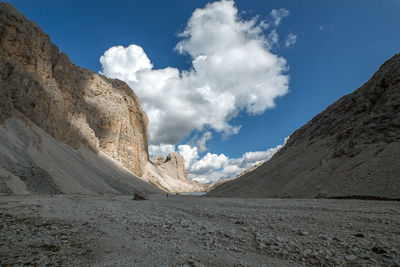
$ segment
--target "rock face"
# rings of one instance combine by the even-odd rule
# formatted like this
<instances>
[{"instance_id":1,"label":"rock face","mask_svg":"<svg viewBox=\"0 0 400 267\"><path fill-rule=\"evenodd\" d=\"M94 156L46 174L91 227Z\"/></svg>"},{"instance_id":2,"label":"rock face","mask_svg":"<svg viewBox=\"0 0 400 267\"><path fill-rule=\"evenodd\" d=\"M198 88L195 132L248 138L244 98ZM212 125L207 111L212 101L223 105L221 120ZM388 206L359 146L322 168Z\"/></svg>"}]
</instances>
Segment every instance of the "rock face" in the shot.
<instances>
[{"instance_id":1,"label":"rock face","mask_svg":"<svg viewBox=\"0 0 400 267\"><path fill-rule=\"evenodd\" d=\"M326 197L352 197L356 196L390 198L400 198L400 53L383 64L368 82L351 94L344 96L291 135L286 145L269 160L254 170L233 181L227 182L215 188L207 195L214 196L270 197L303 197L307 198Z\"/></svg>"},{"instance_id":2,"label":"rock face","mask_svg":"<svg viewBox=\"0 0 400 267\"><path fill-rule=\"evenodd\" d=\"M151 183L164 190L172 192L191 192L195 191L198 192L202 191L206 191L206 186L196 181L191 182L189 179L188 173L186 172L184 158L177 153L173 152L168 154L166 158L159 155L152 159L147 165L146 171L143 177L144 178Z\"/></svg>"},{"instance_id":3,"label":"rock face","mask_svg":"<svg viewBox=\"0 0 400 267\"><path fill-rule=\"evenodd\" d=\"M0 122L11 116L11 111L16 110L54 138L75 149L85 146L95 152L102 151L119 162L136 175L141 176L148 159L147 142L147 128L148 120L146 115L141 108L138 98L126 84L118 80L109 79L85 69L76 66L70 62L66 54L60 53L57 47L50 42L50 38L34 23L28 20L14 8L10 5L0 2L0 23L1 27L0 36L1 110Z\"/></svg>"},{"instance_id":4,"label":"rock face","mask_svg":"<svg viewBox=\"0 0 400 267\"><path fill-rule=\"evenodd\" d=\"M162 160L162 156L157 156L154 161L152 160L163 172L164 173L182 181L189 181L189 177L188 174L185 169L185 164L184 159L180 154L173 152L167 155L166 159Z\"/></svg>"},{"instance_id":5,"label":"rock face","mask_svg":"<svg viewBox=\"0 0 400 267\"><path fill-rule=\"evenodd\" d=\"M111 79L79 67L70 62L66 54L60 53L58 49L34 22L28 20L9 4L0 2L0 155L0 193L16 193L20 194L33 193L47 194L66 193L118 193L131 194L137 191L152 193L161 192L148 183L176 192L191 191L200 191L205 188L201 184L189 182L182 157L177 154L169 154L167 159L159 158L155 165L148 159L148 118L142 109L138 98L127 84L117 79Z\"/></svg>"},{"instance_id":6,"label":"rock face","mask_svg":"<svg viewBox=\"0 0 400 267\"><path fill-rule=\"evenodd\" d=\"M150 193L161 192L156 188L136 177L142 175L148 161L147 138L147 117L141 108L138 98L124 82L107 78L74 65L64 53L59 53L58 49L34 22L28 20L9 4L0 2L0 184L0 193L15 193L20 194L35 193L42 194L73 193L94 194L100 193L131 194L137 189Z\"/></svg>"}]
</instances>

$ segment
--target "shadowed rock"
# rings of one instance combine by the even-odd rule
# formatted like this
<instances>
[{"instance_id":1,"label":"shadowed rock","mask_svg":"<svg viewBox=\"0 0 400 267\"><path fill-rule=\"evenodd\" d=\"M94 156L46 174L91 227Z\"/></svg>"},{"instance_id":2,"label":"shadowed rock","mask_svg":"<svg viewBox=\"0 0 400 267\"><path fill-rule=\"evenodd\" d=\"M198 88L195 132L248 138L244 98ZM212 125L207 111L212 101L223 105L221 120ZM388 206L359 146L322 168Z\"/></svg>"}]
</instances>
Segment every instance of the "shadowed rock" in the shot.
<instances>
[{"instance_id":1,"label":"shadowed rock","mask_svg":"<svg viewBox=\"0 0 400 267\"><path fill-rule=\"evenodd\" d=\"M144 172L143 178L147 179L149 182L166 191L175 192L198 192L207 190L206 186L196 181L190 181L189 176L185 168L185 163L184 158L179 154L174 152L170 152L165 159L163 156L159 155L151 159L151 161L147 164L145 174Z\"/></svg>"},{"instance_id":2,"label":"shadowed rock","mask_svg":"<svg viewBox=\"0 0 400 267\"><path fill-rule=\"evenodd\" d=\"M140 105L139 99L124 82L114 79L110 79L86 69L77 66L70 62L67 55L59 52L58 48L50 42L50 38L33 22L29 20L9 4L0 1L0 164L0 193L32 194L94 194L98 193L131 194L137 189L153 193L161 191L136 177L141 176L148 161L147 138L147 130L148 120Z\"/></svg>"},{"instance_id":3,"label":"shadowed rock","mask_svg":"<svg viewBox=\"0 0 400 267\"><path fill-rule=\"evenodd\" d=\"M225 183L212 190L208 196L273 197L285 197L324 198L355 196L396 199L400 198L400 53L384 63L368 82L352 93L343 97L316 116L312 120L292 134L284 147L273 156L270 160L239 178Z\"/></svg>"},{"instance_id":4,"label":"shadowed rock","mask_svg":"<svg viewBox=\"0 0 400 267\"><path fill-rule=\"evenodd\" d=\"M51 43L49 37L33 22L27 19L13 7L6 3L0 2L0 80L1 88L0 103L5 104L0 107L0 122L11 116L11 111L16 110L42 129L51 136L75 149L85 146L96 152L101 151L118 161L136 175L141 176L145 165L148 159L147 141L147 130L148 120L140 105L139 99L125 82L114 79L110 79L86 69L74 65L65 53L59 53L58 47Z\"/></svg>"},{"instance_id":5,"label":"shadowed rock","mask_svg":"<svg viewBox=\"0 0 400 267\"><path fill-rule=\"evenodd\" d=\"M148 196L145 192L141 191L136 191L135 193L134 191L133 200L148 200Z\"/></svg>"}]
</instances>

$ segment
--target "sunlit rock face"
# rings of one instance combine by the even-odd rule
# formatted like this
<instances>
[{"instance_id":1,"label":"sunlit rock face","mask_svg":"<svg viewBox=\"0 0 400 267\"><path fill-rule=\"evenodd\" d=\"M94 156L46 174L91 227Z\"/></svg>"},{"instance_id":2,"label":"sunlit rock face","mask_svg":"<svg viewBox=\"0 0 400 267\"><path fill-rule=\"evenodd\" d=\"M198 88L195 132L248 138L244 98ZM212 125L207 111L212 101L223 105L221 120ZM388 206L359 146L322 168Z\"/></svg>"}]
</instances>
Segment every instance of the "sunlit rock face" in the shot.
<instances>
[{"instance_id":1,"label":"sunlit rock face","mask_svg":"<svg viewBox=\"0 0 400 267\"><path fill-rule=\"evenodd\" d=\"M125 83L118 80L110 79L83 68L77 66L70 62L67 55L59 52L58 48L50 42L50 38L33 22L28 20L11 5L4 3L0 3L0 18L1 28L0 35L1 107L0 120L2 121L11 116L11 111L15 110L22 114L54 138L75 149L85 146L96 152L101 151L115 159L136 175L141 176L148 159L147 138L147 130L148 120L140 105L138 97L134 93Z\"/></svg>"},{"instance_id":2,"label":"sunlit rock face","mask_svg":"<svg viewBox=\"0 0 400 267\"><path fill-rule=\"evenodd\" d=\"M400 54L397 54L383 64L368 82L352 93L343 97L316 116L312 120L292 134L283 148L279 151L268 161L234 181L227 182L217 187L208 194L214 196L288 197L326 198L336 197L400 198Z\"/></svg>"},{"instance_id":3,"label":"sunlit rock face","mask_svg":"<svg viewBox=\"0 0 400 267\"><path fill-rule=\"evenodd\" d=\"M161 192L146 182L168 191L178 192L189 191L203 191L205 187L198 183L189 181L182 156L173 153L153 164L148 157L148 118L142 109L138 98L129 86L120 80L108 78L72 64L65 53L60 53L58 49L34 22L28 20L8 3L0 3L0 69L1 73L0 80L1 87L0 98L0 123L4 124L0 129L0 138L2 143L10 143L4 151L9 151L8 155L0 155L0 171L12 178L13 182L5 183L0 180L0 192L39 193L130 193L139 188L148 192ZM120 165L141 178L139 182L119 167ZM87 172L73 172L77 164ZM14 164L19 159L21 166L26 163L26 167L21 168ZM49 143L47 147L42 144L45 140ZM39 144L33 149L29 149L35 143ZM18 133L18 138L11 137ZM21 139L22 132L26 136ZM15 158L9 153L15 153ZM28 180L34 183L30 186ZM46 180L46 184L40 183Z\"/></svg>"},{"instance_id":4,"label":"sunlit rock face","mask_svg":"<svg viewBox=\"0 0 400 267\"><path fill-rule=\"evenodd\" d=\"M177 153L173 152L168 154L164 162L161 166L165 166L164 167L166 171L167 172L171 173L171 175L183 181L189 181L189 177L188 174L185 169L185 162L183 156L182 156Z\"/></svg>"},{"instance_id":5,"label":"sunlit rock face","mask_svg":"<svg viewBox=\"0 0 400 267\"><path fill-rule=\"evenodd\" d=\"M160 188L166 191L175 192L193 192L206 191L208 187L196 181L190 181L189 176L185 168L185 162L183 156L174 152L170 152L165 159L163 156L159 155L151 159L151 161L147 164L146 171L143 178Z\"/></svg>"}]
</instances>

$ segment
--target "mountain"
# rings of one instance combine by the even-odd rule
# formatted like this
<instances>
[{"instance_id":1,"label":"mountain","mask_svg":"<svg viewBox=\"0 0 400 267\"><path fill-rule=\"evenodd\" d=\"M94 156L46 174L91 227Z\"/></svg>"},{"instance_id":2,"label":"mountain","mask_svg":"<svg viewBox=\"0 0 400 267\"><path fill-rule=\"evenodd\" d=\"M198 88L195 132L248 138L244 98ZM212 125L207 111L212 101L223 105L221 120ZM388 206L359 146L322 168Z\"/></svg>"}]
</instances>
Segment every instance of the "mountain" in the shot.
<instances>
[{"instance_id":1,"label":"mountain","mask_svg":"<svg viewBox=\"0 0 400 267\"><path fill-rule=\"evenodd\" d=\"M107 78L73 64L65 53L60 53L58 48L50 42L50 38L33 22L28 20L17 10L9 4L0 2L0 148L0 193L15 193L19 194L32 193L42 194L53 193L107 193L126 194L141 190L151 193L162 192L148 181L147 177L149 160L148 151L148 117L142 109L138 98L129 86L120 80ZM162 173L158 179L164 179Z\"/></svg>"},{"instance_id":2,"label":"mountain","mask_svg":"<svg viewBox=\"0 0 400 267\"><path fill-rule=\"evenodd\" d=\"M333 104L291 135L285 146L268 161L237 179L222 184L209 192L207 196L252 197L285 197L310 198L355 197L390 198L400 198L400 54L397 54L383 64L368 82L352 93L343 97Z\"/></svg>"},{"instance_id":3,"label":"mountain","mask_svg":"<svg viewBox=\"0 0 400 267\"><path fill-rule=\"evenodd\" d=\"M149 182L166 191L173 192L190 192L194 191L199 192L208 190L206 186L196 181L189 181L189 176L185 169L185 165L184 158L178 153L173 152L168 154L166 158L165 158L160 155L150 160L147 165L147 171L144 176Z\"/></svg>"}]
</instances>

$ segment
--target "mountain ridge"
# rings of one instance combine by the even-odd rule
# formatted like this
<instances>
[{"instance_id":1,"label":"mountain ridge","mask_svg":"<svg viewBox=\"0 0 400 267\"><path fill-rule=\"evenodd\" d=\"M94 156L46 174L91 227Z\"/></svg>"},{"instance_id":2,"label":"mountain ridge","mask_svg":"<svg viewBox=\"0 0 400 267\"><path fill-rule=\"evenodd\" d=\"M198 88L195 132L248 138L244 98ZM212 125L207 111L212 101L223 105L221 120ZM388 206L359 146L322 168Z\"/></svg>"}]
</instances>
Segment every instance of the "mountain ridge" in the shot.
<instances>
[{"instance_id":1,"label":"mountain ridge","mask_svg":"<svg viewBox=\"0 0 400 267\"><path fill-rule=\"evenodd\" d=\"M399 140L400 132L400 54L395 54L391 59L387 60L367 82L354 92L344 96L317 115L291 135L284 147L269 160L254 170L235 180L222 184L209 192L208 196L277 197L326 198L332 197L363 196L390 198L400 198L400 144Z\"/></svg>"}]
</instances>

